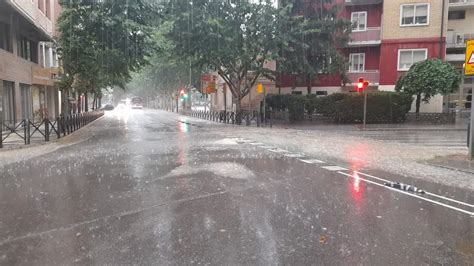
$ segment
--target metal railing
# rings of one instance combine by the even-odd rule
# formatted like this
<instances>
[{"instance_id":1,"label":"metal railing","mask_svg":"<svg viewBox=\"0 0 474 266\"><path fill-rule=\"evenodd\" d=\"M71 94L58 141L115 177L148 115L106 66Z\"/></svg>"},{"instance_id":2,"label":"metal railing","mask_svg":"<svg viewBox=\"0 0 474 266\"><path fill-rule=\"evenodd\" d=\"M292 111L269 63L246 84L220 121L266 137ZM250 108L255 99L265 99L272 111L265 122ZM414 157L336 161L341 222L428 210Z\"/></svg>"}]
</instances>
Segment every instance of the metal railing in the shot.
<instances>
[{"instance_id":1,"label":"metal railing","mask_svg":"<svg viewBox=\"0 0 474 266\"><path fill-rule=\"evenodd\" d=\"M449 0L449 4L474 4L474 0Z\"/></svg>"},{"instance_id":2,"label":"metal railing","mask_svg":"<svg viewBox=\"0 0 474 266\"><path fill-rule=\"evenodd\" d=\"M370 27L372 28L368 28L364 31L353 31L350 36L351 40L349 41L349 45L371 44L379 44L381 41L381 27Z\"/></svg>"},{"instance_id":3,"label":"metal railing","mask_svg":"<svg viewBox=\"0 0 474 266\"><path fill-rule=\"evenodd\" d=\"M369 81L370 84L379 84L380 77L380 73L379 70L365 70L367 71L357 72L349 72L346 74L348 78L352 84L356 84L358 82L359 78L365 78L363 79Z\"/></svg>"},{"instance_id":4,"label":"metal railing","mask_svg":"<svg viewBox=\"0 0 474 266\"><path fill-rule=\"evenodd\" d=\"M32 139L37 140L36 136L48 143L53 135L58 139L72 133L104 115L104 111L100 110L90 112L70 115L70 116L61 117L54 119L46 118L42 120L35 120L25 119L18 122L0 120L0 148L3 148L5 140L15 138L19 141L23 142L26 145L31 144Z\"/></svg>"},{"instance_id":5,"label":"metal railing","mask_svg":"<svg viewBox=\"0 0 474 266\"><path fill-rule=\"evenodd\" d=\"M448 48L449 47L465 47L467 41L472 40L474 39L474 30L472 31L457 31L451 30L447 32L447 36L446 40Z\"/></svg>"},{"instance_id":6,"label":"metal railing","mask_svg":"<svg viewBox=\"0 0 474 266\"><path fill-rule=\"evenodd\" d=\"M240 125L245 124L247 126L254 124L258 127L262 126L266 122L261 112L255 111L249 111L247 110L238 112L228 111L199 111L185 110L180 112L181 114L193 117L212 121L222 123ZM270 118L270 126L272 120Z\"/></svg>"}]
</instances>

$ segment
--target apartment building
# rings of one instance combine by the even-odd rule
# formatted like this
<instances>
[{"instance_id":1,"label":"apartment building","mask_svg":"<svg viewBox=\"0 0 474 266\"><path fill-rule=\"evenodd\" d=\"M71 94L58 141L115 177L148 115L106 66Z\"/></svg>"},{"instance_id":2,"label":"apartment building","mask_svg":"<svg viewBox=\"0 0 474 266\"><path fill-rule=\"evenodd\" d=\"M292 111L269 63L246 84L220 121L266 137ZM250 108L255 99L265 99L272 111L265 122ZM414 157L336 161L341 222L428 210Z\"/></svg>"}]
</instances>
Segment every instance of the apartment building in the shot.
<instances>
[{"instance_id":1,"label":"apartment building","mask_svg":"<svg viewBox=\"0 0 474 266\"><path fill-rule=\"evenodd\" d=\"M0 4L0 116L6 124L13 124L23 119L40 119L44 117L54 117L58 115L60 108L59 104L60 98L58 91L54 84L58 71L58 58L52 41L56 31L55 24L60 12L60 6L57 0L2 0Z\"/></svg>"},{"instance_id":2,"label":"apartment building","mask_svg":"<svg viewBox=\"0 0 474 266\"><path fill-rule=\"evenodd\" d=\"M369 89L376 90L393 91L398 78L406 73L413 63L432 58L446 59L446 52L451 53L450 39L455 29L466 32L474 25L474 20L470 19L472 14L470 8L474 4L474 0L337 0L333 2L343 4L343 9L340 15L353 23L353 30L350 43L341 49L342 53L347 57L349 64L347 75L351 82L344 87L339 75L321 76L313 85L312 92L323 95L335 92L347 92L353 90L354 83L361 77L370 82ZM449 97L436 96L430 104L421 106L421 112L442 112L447 110L449 106ZM307 88L301 84L293 92L305 94ZM291 86L284 78L281 84L283 90L288 91ZM456 16L463 17L463 13L465 18L462 22L460 18L453 24ZM466 10L461 14L452 12L459 10ZM463 38L470 38L470 34L465 34ZM462 47L458 48L457 52L461 53ZM448 47L445 46L448 35ZM453 57L448 56L448 60Z\"/></svg>"},{"instance_id":3,"label":"apartment building","mask_svg":"<svg viewBox=\"0 0 474 266\"><path fill-rule=\"evenodd\" d=\"M466 41L474 39L474 0L449 0L449 8L447 32L446 46L447 50L446 55L446 60L454 65L462 72L464 61L465 63ZM463 82L460 89L457 93L450 95L445 100L450 109L456 109L463 113L469 113L472 103L472 92L474 89L474 77L468 76L463 78Z\"/></svg>"}]
</instances>

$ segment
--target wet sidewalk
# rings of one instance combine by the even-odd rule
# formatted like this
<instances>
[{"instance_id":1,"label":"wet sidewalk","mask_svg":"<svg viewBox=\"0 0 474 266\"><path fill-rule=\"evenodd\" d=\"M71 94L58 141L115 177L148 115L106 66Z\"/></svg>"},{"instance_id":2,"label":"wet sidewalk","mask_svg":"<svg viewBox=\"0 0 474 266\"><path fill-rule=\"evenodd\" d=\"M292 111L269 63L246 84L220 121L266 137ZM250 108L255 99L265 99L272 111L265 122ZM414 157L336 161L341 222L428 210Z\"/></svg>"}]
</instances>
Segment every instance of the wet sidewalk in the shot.
<instances>
[{"instance_id":1,"label":"wet sidewalk","mask_svg":"<svg viewBox=\"0 0 474 266\"><path fill-rule=\"evenodd\" d=\"M444 124L402 123L398 124L367 124L364 130L363 125L359 124L346 124L324 123L305 122L295 123L281 123L277 121L273 123L274 127L284 128L288 128L300 130L312 130L345 131L467 131L468 126L466 123Z\"/></svg>"},{"instance_id":2,"label":"wet sidewalk","mask_svg":"<svg viewBox=\"0 0 474 266\"><path fill-rule=\"evenodd\" d=\"M474 174L474 161L469 160L468 155L464 154L453 154L455 155L443 156L439 156L425 162L427 163L427 164L456 171L469 173Z\"/></svg>"}]
</instances>

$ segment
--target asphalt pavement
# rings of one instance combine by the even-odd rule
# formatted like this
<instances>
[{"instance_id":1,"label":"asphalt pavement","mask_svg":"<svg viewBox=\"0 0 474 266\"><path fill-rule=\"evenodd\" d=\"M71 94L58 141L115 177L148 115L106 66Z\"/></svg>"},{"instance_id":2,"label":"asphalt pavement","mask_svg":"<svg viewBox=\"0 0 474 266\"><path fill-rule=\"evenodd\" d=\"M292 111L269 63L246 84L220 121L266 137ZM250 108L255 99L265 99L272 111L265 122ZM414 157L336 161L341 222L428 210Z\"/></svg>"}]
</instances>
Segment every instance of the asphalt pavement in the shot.
<instances>
[{"instance_id":1,"label":"asphalt pavement","mask_svg":"<svg viewBox=\"0 0 474 266\"><path fill-rule=\"evenodd\" d=\"M4 165L0 173L0 265L202 265L418 265L422 264L472 265L474 260L474 197L470 190L417 180L413 183L410 177L401 176L379 169L358 169L357 164L331 162L322 158L242 136L242 127L218 124L159 111L141 110L114 110L67 139L69 145ZM385 186L391 180L416 185L426 193L417 193Z\"/></svg>"}]
</instances>

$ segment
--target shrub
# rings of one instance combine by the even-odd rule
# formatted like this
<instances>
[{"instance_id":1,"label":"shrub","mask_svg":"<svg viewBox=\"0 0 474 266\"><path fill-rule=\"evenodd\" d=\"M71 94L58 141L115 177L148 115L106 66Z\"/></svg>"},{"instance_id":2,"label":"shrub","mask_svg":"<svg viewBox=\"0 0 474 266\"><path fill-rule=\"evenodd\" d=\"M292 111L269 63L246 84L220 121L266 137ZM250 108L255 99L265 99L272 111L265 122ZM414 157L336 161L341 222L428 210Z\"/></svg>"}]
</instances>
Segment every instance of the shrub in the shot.
<instances>
[{"instance_id":1,"label":"shrub","mask_svg":"<svg viewBox=\"0 0 474 266\"><path fill-rule=\"evenodd\" d=\"M267 105L271 107L275 110L283 110L288 109L290 118L290 121L299 121L304 120L305 113L311 115L315 113L321 116L331 118L332 121L340 123L360 123L363 119L363 104L364 98L363 94L349 93L337 93L322 97L317 97L313 95L302 96L298 95L267 95ZM413 101L412 96L401 93L391 92L372 92L367 95L368 99L367 104L367 123L393 122L400 122L404 121Z\"/></svg>"}]
</instances>

